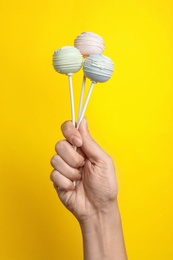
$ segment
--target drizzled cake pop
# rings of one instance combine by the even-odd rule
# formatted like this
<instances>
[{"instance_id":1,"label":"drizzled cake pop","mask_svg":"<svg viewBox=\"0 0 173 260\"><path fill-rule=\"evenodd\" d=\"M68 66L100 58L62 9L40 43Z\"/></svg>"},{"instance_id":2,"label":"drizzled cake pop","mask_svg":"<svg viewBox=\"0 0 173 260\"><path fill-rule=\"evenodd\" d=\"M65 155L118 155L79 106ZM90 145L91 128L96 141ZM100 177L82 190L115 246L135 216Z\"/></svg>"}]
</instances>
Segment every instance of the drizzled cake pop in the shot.
<instances>
[{"instance_id":1,"label":"drizzled cake pop","mask_svg":"<svg viewBox=\"0 0 173 260\"><path fill-rule=\"evenodd\" d=\"M99 54L94 54L87 57L84 62L84 66L83 68L85 76L90 79L94 82L104 82L108 80L112 75L114 69L114 65L111 59L106 56Z\"/></svg>"},{"instance_id":2,"label":"drizzled cake pop","mask_svg":"<svg viewBox=\"0 0 173 260\"><path fill-rule=\"evenodd\" d=\"M109 80L112 75L114 69L114 65L111 59L106 56L104 56L100 54L92 54L85 59L83 68L84 72L84 75L92 81L86 100L82 111L80 113L77 127L79 127L85 112L95 83L100 82L104 82L108 80Z\"/></svg>"},{"instance_id":3,"label":"drizzled cake pop","mask_svg":"<svg viewBox=\"0 0 173 260\"><path fill-rule=\"evenodd\" d=\"M68 75L69 73L72 74L78 71L79 71L82 66L82 56L79 50L73 46L65 46L55 51L53 57L53 65L56 71L60 73Z\"/></svg>"},{"instance_id":4,"label":"drizzled cake pop","mask_svg":"<svg viewBox=\"0 0 173 260\"><path fill-rule=\"evenodd\" d=\"M54 69L58 72L62 74L66 74L68 76L70 91L71 110L72 116L72 121L75 126L75 120L74 101L73 89L72 80L72 74L80 70L82 66L83 62L82 60L82 56L79 50L73 46L65 46L55 51L53 57L53 63Z\"/></svg>"},{"instance_id":5,"label":"drizzled cake pop","mask_svg":"<svg viewBox=\"0 0 173 260\"><path fill-rule=\"evenodd\" d=\"M96 34L92 32L84 32L77 36L77 37L74 42L74 46L80 50L81 54L85 57L95 53L97 53L101 54L104 50L104 42L102 37L97 34Z\"/></svg>"},{"instance_id":6,"label":"drizzled cake pop","mask_svg":"<svg viewBox=\"0 0 173 260\"><path fill-rule=\"evenodd\" d=\"M79 127L81 121L84 115L91 94L95 83L100 82L104 82L108 80L112 75L114 67L112 60L107 57L102 55L105 45L102 37L97 34L90 32L84 32L77 36L74 42L74 46L65 46L55 51L53 57L53 63L54 69L58 72L62 74L66 74L68 76L70 89L70 94L72 117L72 121L74 125L75 123L74 100L73 94L72 79L73 73L79 71L83 64L82 55L85 59L83 69L84 74L83 78L78 117L78 122L77 127ZM83 108L82 108L86 78L89 78L91 81L91 85L85 102Z\"/></svg>"}]
</instances>

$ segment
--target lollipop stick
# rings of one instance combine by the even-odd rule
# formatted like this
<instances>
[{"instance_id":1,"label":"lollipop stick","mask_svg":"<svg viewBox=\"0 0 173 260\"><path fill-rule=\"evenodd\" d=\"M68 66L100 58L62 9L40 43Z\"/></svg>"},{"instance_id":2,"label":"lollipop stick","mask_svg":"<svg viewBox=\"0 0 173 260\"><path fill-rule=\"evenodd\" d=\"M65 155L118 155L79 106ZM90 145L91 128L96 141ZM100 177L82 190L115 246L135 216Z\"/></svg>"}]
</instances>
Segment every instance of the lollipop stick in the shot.
<instances>
[{"instance_id":1,"label":"lollipop stick","mask_svg":"<svg viewBox=\"0 0 173 260\"><path fill-rule=\"evenodd\" d=\"M90 98L94 85L96 82L92 82L92 83L89 90L85 103L82 111L81 112L80 117L77 124L77 128L79 128L79 126L83 118L85 112Z\"/></svg>"},{"instance_id":2,"label":"lollipop stick","mask_svg":"<svg viewBox=\"0 0 173 260\"><path fill-rule=\"evenodd\" d=\"M78 121L79 121L82 109L84 94L86 81L86 77L87 76L83 75L82 88L81 90L80 101L78 115Z\"/></svg>"},{"instance_id":3,"label":"lollipop stick","mask_svg":"<svg viewBox=\"0 0 173 260\"><path fill-rule=\"evenodd\" d=\"M70 98L71 108L72 122L74 126L75 124L75 116L74 101L73 89L72 80L72 74L70 74L72 73L68 74L69 85L70 89Z\"/></svg>"},{"instance_id":4,"label":"lollipop stick","mask_svg":"<svg viewBox=\"0 0 173 260\"><path fill-rule=\"evenodd\" d=\"M69 83L70 93L70 99L71 107L72 121L72 122L75 127L75 116L74 101L73 89L72 80L72 73L69 73L68 76ZM73 181L73 184L76 188L76 181ZM78 148L74 147L75 150Z\"/></svg>"}]
</instances>

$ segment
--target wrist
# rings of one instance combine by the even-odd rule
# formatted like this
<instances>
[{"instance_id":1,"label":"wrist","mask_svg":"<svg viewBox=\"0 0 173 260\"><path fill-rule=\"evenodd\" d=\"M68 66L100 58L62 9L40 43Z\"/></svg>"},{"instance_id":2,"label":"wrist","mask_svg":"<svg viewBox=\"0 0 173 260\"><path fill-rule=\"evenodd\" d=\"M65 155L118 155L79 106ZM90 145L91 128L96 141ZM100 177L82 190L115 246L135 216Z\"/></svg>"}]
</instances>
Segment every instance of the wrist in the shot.
<instances>
[{"instance_id":1,"label":"wrist","mask_svg":"<svg viewBox=\"0 0 173 260\"><path fill-rule=\"evenodd\" d=\"M84 260L105 260L107 259L112 260L120 259L125 260L127 259L125 253L124 246L124 242L122 230L121 221L120 215L117 202L115 202L109 209L98 211L89 218L81 223L80 224L83 238L84 250Z\"/></svg>"},{"instance_id":2,"label":"wrist","mask_svg":"<svg viewBox=\"0 0 173 260\"><path fill-rule=\"evenodd\" d=\"M81 220L79 220L79 222L82 232L90 232L90 228L92 232L93 230L93 228L97 228L98 224L98 223L106 225L108 225L108 224L110 220L114 220L118 221L120 218L119 210L117 201L115 201L105 208L97 209L95 211L91 210L91 213Z\"/></svg>"}]
</instances>

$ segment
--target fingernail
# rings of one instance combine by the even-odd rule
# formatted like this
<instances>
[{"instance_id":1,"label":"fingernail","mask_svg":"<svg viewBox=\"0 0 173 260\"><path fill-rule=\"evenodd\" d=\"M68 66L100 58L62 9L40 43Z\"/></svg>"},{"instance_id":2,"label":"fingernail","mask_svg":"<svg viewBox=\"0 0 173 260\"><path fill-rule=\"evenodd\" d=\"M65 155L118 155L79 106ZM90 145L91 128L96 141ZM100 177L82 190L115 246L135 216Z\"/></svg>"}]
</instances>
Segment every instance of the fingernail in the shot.
<instances>
[{"instance_id":1,"label":"fingernail","mask_svg":"<svg viewBox=\"0 0 173 260\"><path fill-rule=\"evenodd\" d=\"M72 144L78 147L80 147L82 145L82 141L80 137L76 136L73 136L71 139Z\"/></svg>"}]
</instances>

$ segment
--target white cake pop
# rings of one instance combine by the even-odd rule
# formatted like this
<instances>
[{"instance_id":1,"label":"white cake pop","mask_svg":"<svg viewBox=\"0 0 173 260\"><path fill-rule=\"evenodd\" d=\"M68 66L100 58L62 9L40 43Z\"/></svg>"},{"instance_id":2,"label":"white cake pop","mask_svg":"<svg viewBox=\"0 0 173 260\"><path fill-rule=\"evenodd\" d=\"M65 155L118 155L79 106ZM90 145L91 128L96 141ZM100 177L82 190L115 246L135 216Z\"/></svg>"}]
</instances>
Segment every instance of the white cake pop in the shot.
<instances>
[{"instance_id":1,"label":"white cake pop","mask_svg":"<svg viewBox=\"0 0 173 260\"><path fill-rule=\"evenodd\" d=\"M82 60L82 56L79 50L73 46L65 46L55 51L53 57L53 65L56 71L62 74L66 74L68 76L70 91L71 110L72 116L72 121L75 126L75 118L74 103L74 99L72 81L72 74L80 70L82 66L83 62Z\"/></svg>"},{"instance_id":2,"label":"white cake pop","mask_svg":"<svg viewBox=\"0 0 173 260\"><path fill-rule=\"evenodd\" d=\"M56 71L63 74L75 73L75 72L79 71L82 66L83 61L82 60L82 56L79 50L73 46L65 46L55 51L53 57L53 65Z\"/></svg>"}]
</instances>

